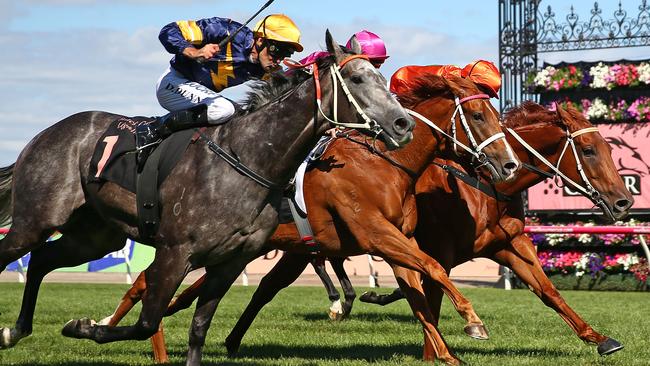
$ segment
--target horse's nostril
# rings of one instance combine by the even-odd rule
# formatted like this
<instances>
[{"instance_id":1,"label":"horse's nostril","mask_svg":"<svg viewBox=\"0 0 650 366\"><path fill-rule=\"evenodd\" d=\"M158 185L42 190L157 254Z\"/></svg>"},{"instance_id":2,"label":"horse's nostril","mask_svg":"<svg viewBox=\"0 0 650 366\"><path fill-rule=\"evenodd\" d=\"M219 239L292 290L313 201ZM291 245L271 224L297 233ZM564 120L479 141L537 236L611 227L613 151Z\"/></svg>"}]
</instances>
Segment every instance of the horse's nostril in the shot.
<instances>
[{"instance_id":1,"label":"horse's nostril","mask_svg":"<svg viewBox=\"0 0 650 366\"><path fill-rule=\"evenodd\" d=\"M404 133L408 131L409 127L409 123L407 119L403 118L399 118L395 120L394 124L394 128L396 132L400 133Z\"/></svg>"},{"instance_id":2,"label":"horse's nostril","mask_svg":"<svg viewBox=\"0 0 650 366\"><path fill-rule=\"evenodd\" d=\"M620 210L623 211L627 209L631 206L631 202L629 200L625 199L620 199L615 202L615 207Z\"/></svg>"},{"instance_id":3,"label":"horse's nostril","mask_svg":"<svg viewBox=\"0 0 650 366\"><path fill-rule=\"evenodd\" d=\"M510 172L515 171L518 167L519 166L516 162L512 161L511 161L504 163L504 168L508 171Z\"/></svg>"}]
</instances>

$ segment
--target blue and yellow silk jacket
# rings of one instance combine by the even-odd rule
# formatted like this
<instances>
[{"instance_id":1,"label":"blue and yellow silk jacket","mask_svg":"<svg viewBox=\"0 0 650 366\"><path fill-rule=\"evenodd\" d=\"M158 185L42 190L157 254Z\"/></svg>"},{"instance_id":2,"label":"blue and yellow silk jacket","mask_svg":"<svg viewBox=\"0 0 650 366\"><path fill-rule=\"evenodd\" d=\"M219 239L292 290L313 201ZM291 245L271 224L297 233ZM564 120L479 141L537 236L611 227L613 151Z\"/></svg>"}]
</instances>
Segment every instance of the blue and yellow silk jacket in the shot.
<instances>
[{"instance_id":1,"label":"blue and yellow silk jacket","mask_svg":"<svg viewBox=\"0 0 650 366\"><path fill-rule=\"evenodd\" d=\"M218 92L228 87L240 84L254 78L261 78L264 74L264 70L259 64L255 64L250 61L250 55L254 40L253 33L248 27L244 28L214 56L213 61L199 63L183 55L183 50L188 47L200 48L209 43L217 44L242 25L229 19L215 17L193 21L180 21L169 24L163 27L159 35L159 39L167 51L175 55L170 62L171 66L187 78Z\"/></svg>"}]
</instances>

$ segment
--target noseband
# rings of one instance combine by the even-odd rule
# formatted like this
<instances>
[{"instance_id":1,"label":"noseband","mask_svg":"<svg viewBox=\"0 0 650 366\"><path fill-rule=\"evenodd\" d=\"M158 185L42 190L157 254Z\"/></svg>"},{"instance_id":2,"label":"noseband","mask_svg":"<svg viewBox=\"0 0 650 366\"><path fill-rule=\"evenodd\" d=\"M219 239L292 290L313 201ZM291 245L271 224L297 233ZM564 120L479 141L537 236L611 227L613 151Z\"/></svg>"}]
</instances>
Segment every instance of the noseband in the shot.
<instances>
[{"instance_id":1,"label":"noseband","mask_svg":"<svg viewBox=\"0 0 650 366\"><path fill-rule=\"evenodd\" d=\"M428 119L420 114L412 110L406 109L407 112L439 132L454 142L454 151L457 152L457 147L459 146L473 156L475 160L479 162L480 166L487 164L487 158L485 154L482 150L490 144L500 139L505 139L505 135L502 131L489 137L479 144L477 142L470 128L461 105L466 102L477 99L485 99L489 100L490 96L486 94L477 94L460 99L456 96L454 97L455 109L451 117L451 136ZM456 118L457 114L460 118L461 124L465 132L472 147L471 148L460 142L456 137Z\"/></svg>"}]
</instances>

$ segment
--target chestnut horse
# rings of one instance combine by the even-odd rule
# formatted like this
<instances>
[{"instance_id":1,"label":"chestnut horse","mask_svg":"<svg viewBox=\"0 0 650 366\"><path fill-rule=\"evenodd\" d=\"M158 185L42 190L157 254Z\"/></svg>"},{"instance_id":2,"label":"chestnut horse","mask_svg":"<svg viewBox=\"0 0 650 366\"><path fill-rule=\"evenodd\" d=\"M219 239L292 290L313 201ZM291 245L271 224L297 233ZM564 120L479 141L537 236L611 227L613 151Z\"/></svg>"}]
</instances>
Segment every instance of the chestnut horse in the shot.
<instances>
[{"instance_id":1,"label":"chestnut horse","mask_svg":"<svg viewBox=\"0 0 650 366\"><path fill-rule=\"evenodd\" d=\"M626 217L634 199L625 188L612 160L609 146L593 126L575 109L551 112L536 104L528 102L506 114L505 124L510 132L508 138L521 161L536 169L521 170L515 182L497 185L499 191L513 198L511 202L505 203L459 182L437 165L431 164L417 182L418 223L416 237L422 249L441 262L448 273L453 267L473 258L480 257L491 258L512 269L544 303L555 310L584 342L598 345L598 353L605 355L623 348L616 340L597 333L569 307L542 270L533 244L523 232L524 222L521 192L547 178L542 172L551 175L561 174L566 184L576 183L584 188L573 188L590 196L612 220ZM282 271L287 271L287 264L282 261L263 279L252 300L269 299L286 283ZM460 313L468 321L464 331L474 338L487 339L487 332L473 309ZM407 285L407 294L413 291L423 292L417 273L401 268L394 267L399 283ZM437 325L442 294L439 287L426 280L425 284L427 300ZM200 285L200 280L174 300L168 309L168 314L189 306L196 296L195 288ZM242 338L241 320L228 338L232 342L234 337ZM570 141L575 145L575 156L572 148L560 159L562 152ZM369 298L374 302L386 300L376 296ZM403 293L393 297L392 301L404 297ZM522 142L530 145L530 150L523 147ZM294 240L300 240L294 228ZM331 258L342 264L343 258ZM555 163L546 165L541 159ZM450 161L438 163L455 164ZM243 317L250 316L247 311ZM515 139L514 134L522 137Z\"/></svg>"},{"instance_id":2,"label":"chestnut horse","mask_svg":"<svg viewBox=\"0 0 650 366\"><path fill-rule=\"evenodd\" d=\"M544 303L555 310L584 342L598 345L597 350L602 355L612 353L623 348L617 341L597 333L565 302L541 268L532 242L523 232L523 205L519 193L546 178L533 170L521 170L516 180L510 183L497 186L498 191L517 198L509 203L499 202L494 198L457 181L438 165L432 164L417 183L418 222L416 237L421 248L438 260L448 272L454 267L476 257L488 257L512 269ZM565 183L592 200L610 220L624 219L634 199L624 186L611 158L611 148L589 122L575 109L553 113L534 103L525 103L506 115L505 125L511 128L508 139L525 166L532 164L539 170L555 175L554 171L531 151L536 151L566 176ZM405 297L403 291L399 288L391 294L381 295L372 292L361 295L360 301L385 305ZM427 283L427 298L437 319L439 315L442 294L439 289ZM476 332L482 329L469 321L464 329L470 336L480 339L487 339L487 333ZM533 149L525 149L520 141L515 139L513 131ZM344 289L347 298L354 298L354 290L349 287ZM400 269L404 276L418 276L412 272ZM332 257L331 261L342 265L344 259ZM575 156L567 137L575 142ZM467 233L467 227L475 227L475 234ZM439 164L456 165L452 162L438 160ZM563 148L567 148L564 157L560 159ZM177 301L187 302L182 296ZM572 181L582 187L574 187Z\"/></svg>"},{"instance_id":3,"label":"chestnut horse","mask_svg":"<svg viewBox=\"0 0 650 366\"><path fill-rule=\"evenodd\" d=\"M113 327L93 324L89 319L73 320L65 326L62 333L67 336L92 339L100 343L131 339L146 339L155 333L166 309L182 280L190 270L205 266L208 279L236 278L248 262L257 255L278 224L278 213L284 188L306 155L320 137L338 117L383 139L393 149L409 142L415 122L390 94L381 75L360 52L360 44L353 39L351 50L340 48L327 31L326 40L329 56L318 62L322 73L295 75L291 79L281 78L279 83L261 83L252 96L254 102L247 111L228 123L208 128L195 144L190 145L180 161L160 188L160 228L154 238L142 238L138 230L136 195L111 182L95 183L89 179L90 159L99 140L110 124L121 116L104 112L82 112L69 117L48 128L32 140L20 155L10 175L2 175L0 198L5 196L6 182L12 179L11 200L0 207L0 218L10 212L14 222L7 235L0 241L0 270L28 252L32 252L20 315L14 328L0 328L0 348L10 347L32 332L33 315L40 283L45 275L56 268L76 265L99 258L122 247L127 236L156 247L154 260L147 270L148 289L139 318L133 326ZM202 297L197 320L190 334L188 365L200 364L202 339L206 333L218 301L213 292ZM64 235L59 239L45 246L46 239L56 229Z\"/></svg>"},{"instance_id":4,"label":"chestnut horse","mask_svg":"<svg viewBox=\"0 0 650 366\"><path fill-rule=\"evenodd\" d=\"M429 127L423 122L418 122L415 129L413 141L402 150L390 152L382 152L370 147L356 136L334 140L322 157L305 176L305 192L309 218L321 253L330 256L348 256L369 253L384 258L387 262L411 268L438 282L459 310L468 307L468 303L449 280L444 271L435 261L421 251L412 235L417 220L415 203L414 186L417 179L430 163L436 153L452 146L440 131ZM481 144L486 155L491 166L488 170L495 181L502 181L514 175L519 163L502 140L494 137L500 135L499 115L489 102L489 96L482 94L474 83L465 79L454 77L448 79L433 76L421 80L415 89L407 106L437 122L441 131L450 131L457 121L468 121ZM294 224L285 224L278 227L268 244L268 249L289 250L274 271L283 277L281 287L287 286L297 278L310 260L309 251L298 235ZM449 351L435 325L424 328L425 337L435 346L425 355L429 359L438 358L453 365L461 362ZM145 289L140 278L109 321L114 325ZM248 325L241 322L225 342L230 354L238 350L243 334ZM417 310L426 305L422 297L419 304L413 303L413 309L418 317L426 316ZM257 293L252 303L268 302L270 298L260 299ZM248 308L244 314L257 313L256 309ZM434 319L429 319L425 324L432 324ZM254 316L243 317L252 321Z\"/></svg>"}]
</instances>

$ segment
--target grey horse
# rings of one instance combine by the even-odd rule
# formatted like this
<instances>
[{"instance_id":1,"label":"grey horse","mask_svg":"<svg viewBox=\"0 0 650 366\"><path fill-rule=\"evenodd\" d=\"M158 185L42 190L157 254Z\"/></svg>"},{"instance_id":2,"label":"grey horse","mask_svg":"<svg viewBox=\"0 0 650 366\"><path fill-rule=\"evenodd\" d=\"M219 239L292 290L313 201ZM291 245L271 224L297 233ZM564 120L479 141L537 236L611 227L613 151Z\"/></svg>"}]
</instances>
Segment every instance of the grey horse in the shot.
<instances>
[{"instance_id":1,"label":"grey horse","mask_svg":"<svg viewBox=\"0 0 650 366\"><path fill-rule=\"evenodd\" d=\"M88 182L88 167L95 145L109 124L121 116L104 112L82 112L66 118L40 133L24 149L14 166L3 169L0 197L5 197L11 179L12 199L4 199L0 208L0 218L10 216L13 223L6 237L0 241L0 269L31 251L32 255L20 314L14 328L0 328L0 347L10 347L32 332L32 320L40 283L45 275L56 268L76 265L99 258L122 247L126 238L134 238L156 248L155 258L146 272L147 290L139 318L133 326L109 327L98 325L86 319L72 320L62 329L65 336L92 339L100 343L132 339L145 340L156 332L168 304L186 274L195 268L205 267L209 277L220 279L219 283L230 284L262 247L277 226L282 189L275 189L287 184L301 162L333 120L349 121L369 128L366 132L382 139L389 148L397 148L411 141L414 121L388 91L385 80L367 60L360 56L360 45L354 40L351 50L337 46L328 30L325 41L331 56L319 62L320 77L295 77L279 86L275 83L259 88L246 112L229 123L208 129L205 134L259 175L275 183L270 189L235 170L200 141L189 146L183 157L160 188L161 220L158 232L152 240L139 238L135 195L110 182L101 184ZM201 345L220 298L206 298L198 305L206 309L201 328L193 327L187 364L198 365L201 359ZM64 235L59 239L44 246L46 239L56 229ZM331 102L338 95L337 103Z\"/></svg>"}]
</instances>

